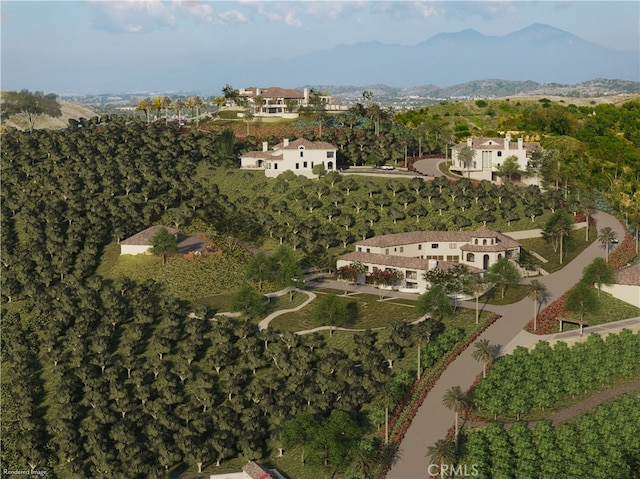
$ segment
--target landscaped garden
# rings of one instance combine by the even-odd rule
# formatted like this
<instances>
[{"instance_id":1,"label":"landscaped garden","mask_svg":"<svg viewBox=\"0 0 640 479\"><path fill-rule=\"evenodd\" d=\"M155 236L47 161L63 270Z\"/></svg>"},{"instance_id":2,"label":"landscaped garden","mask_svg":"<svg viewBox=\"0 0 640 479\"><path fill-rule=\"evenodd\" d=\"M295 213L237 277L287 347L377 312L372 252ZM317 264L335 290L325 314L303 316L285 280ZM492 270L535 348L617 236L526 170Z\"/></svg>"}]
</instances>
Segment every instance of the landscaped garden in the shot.
<instances>
[{"instance_id":1,"label":"landscaped garden","mask_svg":"<svg viewBox=\"0 0 640 479\"><path fill-rule=\"evenodd\" d=\"M361 463L388 466L375 452L387 435L395 444L401 439L421 400L447 365L493 319L483 315L477 327L473 311L434 322L406 326L418 309L398 300L361 306L363 325L379 324L369 312L378 306L390 307L387 328L373 332L325 332L299 336L284 328L259 330L256 323L270 311L298 304L304 295L282 296L265 305L264 294L290 285L301 277L281 261L274 279L247 272L253 258L239 243L248 243L276 255L281 245L295 258L295 266L333 270L336 256L351 249L355 240L378 234L425 229L470 230L482 225L505 232L542 226L562 205L572 213L592 187L609 188L607 174L620 171L608 197L634 221L628 167L633 164L635 129L635 104L593 117L576 109L569 112L591 123L619 119L601 127L611 132L606 149L588 130L583 132L580 149L558 137L548 139L551 148L562 145L566 158L544 158L548 191L465 181L355 178L331 174L312 180L287 174L270 181L259 173L237 170L239 153L295 135L316 139L320 133L316 125L295 130L285 126L250 125L255 137L236 136L229 130L205 131L108 115L70 124L67 129L23 132L9 128L2 133L3 334L2 339L2 463L50 471L58 477L176 477L188 473L236 470L248 457L279 465L290 477L344 477L365 473ZM405 125L383 122L381 132L367 127L371 119L361 118L351 127L326 127L322 139L339 145L339 160L346 165L398 161L427 143ZM157 223L185 232L209 231L223 251L221 257L184 258L120 257L117 242ZM298 448L287 446L281 459L277 450L292 441L295 424L305 424L301 412L312 414L314 438L303 466ZM445 105L417 115L444 133L434 149L444 150L448 116L429 117ZM505 102L508 125L520 130L529 130L515 104ZM237 308L241 318L202 319L203 305L219 311ZM581 178L572 173L571 165L586 158ZM476 109L478 124L493 119L484 109ZM422 379L412 387L411 380L418 376L418 350L421 357ZM466 124L454 132L465 137L473 133ZM350 441L319 442L330 437L348 437ZM623 153L606 163L612 149ZM394 321L393 314L405 314L404 320ZM253 292L237 297L247 287ZM409 133L405 141L395 134Z\"/></svg>"}]
</instances>

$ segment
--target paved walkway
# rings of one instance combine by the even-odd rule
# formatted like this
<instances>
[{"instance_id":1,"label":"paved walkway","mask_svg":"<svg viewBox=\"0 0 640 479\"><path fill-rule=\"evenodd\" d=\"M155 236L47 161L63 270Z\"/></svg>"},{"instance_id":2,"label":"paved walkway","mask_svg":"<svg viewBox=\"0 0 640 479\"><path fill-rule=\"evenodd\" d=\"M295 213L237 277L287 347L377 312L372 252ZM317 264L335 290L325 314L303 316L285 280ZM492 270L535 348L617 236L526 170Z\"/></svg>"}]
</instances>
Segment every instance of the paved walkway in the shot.
<instances>
[{"instance_id":1,"label":"paved walkway","mask_svg":"<svg viewBox=\"0 0 640 479\"><path fill-rule=\"evenodd\" d=\"M415 417L400 446L392 467L387 476L388 479L422 479L426 477L429 461L425 456L426 450L438 440L444 438L453 421L451 412L442 405L442 399L446 391L454 386L459 386L464 390L468 390L475 378L482 368L481 364L474 360L471 356L473 348L468 348L447 368L428 395ZM531 344L531 338L520 335L523 328L532 317L533 306L531 300L525 299L513 305L484 307L503 315L477 339L487 339L492 343L505 349L519 345L527 346ZM604 257L604 250L598 242L594 242L575 259L560 271L538 279L546 285L550 294L550 303L570 289L580 278L584 267L597 257ZM618 237L624 237L624 227L611 215L599 211L593 215L599 229L609 226L617 233Z\"/></svg>"},{"instance_id":2,"label":"paved walkway","mask_svg":"<svg viewBox=\"0 0 640 479\"><path fill-rule=\"evenodd\" d=\"M301 304L296 307L290 309L280 310L274 312L269 315L259 322L258 326L260 330L264 330L268 327L270 322L275 318L283 314L297 311L303 308L316 298L315 293L308 291L302 290L294 287L294 291L305 294L309 297ZM274 293L267 294L268 297L275 297L284 295L289 294L290 290L288 287L282 290Z\"/></svg>"}]
</instances>

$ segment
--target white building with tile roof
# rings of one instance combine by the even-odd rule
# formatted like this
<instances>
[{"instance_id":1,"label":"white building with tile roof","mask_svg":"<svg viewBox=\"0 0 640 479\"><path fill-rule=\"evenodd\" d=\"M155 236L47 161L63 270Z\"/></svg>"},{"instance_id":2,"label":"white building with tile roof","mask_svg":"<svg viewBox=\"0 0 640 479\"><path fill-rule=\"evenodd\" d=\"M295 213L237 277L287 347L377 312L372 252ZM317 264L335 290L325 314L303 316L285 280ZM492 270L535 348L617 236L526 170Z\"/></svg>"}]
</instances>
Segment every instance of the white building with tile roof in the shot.
<instances>
[{"instance_id":1,"label":"white building with tile roof","mask_svg":"<svg viewBox=\"0 0 640 479\"><path fill-rule=\"evenodd\" d=\"M479 273L485 271L501 257L515 259L519 256L521 245L510 237L482 226L474 231L418 231L378 236L355 243L355 251L340 256L337 260L337 268L358 262L365 266L365 273L359 282L365 282L367 274L373 272L374 268L381 269L398 269L404 277L397 286L402 289L422 294L430 287L423 276L427 271L437 269L445 271L457 264L467 265L471 272Z\"/></svg>"},{"instance_id":2,"label":"white building with tile roof","mask_svg":"<svg viewBox=\"0 0 640 479\"><path fill-rule=\"evenodd\" d=\"M146 254L152 246L150 242L154 235L158 233L163 228L173 235L177 238L179 231L176 229L159 225L154 225L128 238L120 241L121 256L127 254L131 255Z\"/></svg>"},{"instance_id":3,"label":"white building with tile roof","mask_svg":"<svg viewBox=\"0 0 640 479\"><path fill-rule=\"evenodd\" d=\"M506 134L504 138L469 138L466 142L460 143L452 147L452 165L450 169L472 179L493 181L500 180L496 173L499 167L507 157L512 156L517 158L518 166L521 171L526 171L527 165L532 153L541 148L540 142L524 142L522 138L518 138L516 142L511 142L511 134ZM460 151L468 147L474 151L475 155L468 165L459 158ZM528 184L538 184L539 179L535 177L527 178L522 177L521 181Z\"/></svg>"},{"instance_id":4,"label":"white building with tile roof","mask_svg":"<svg viewBox=\"0 0 640 479\"><path fill-rule=\"evenodd\" d=\"M316 177L313 173L314 166L323 164L327 172L337 170L336 161L337 147L327 142L319 141L311 141L304 139L298 139L291 141L286 139L269 150L267 142L263 142L263 151L250 151L240 156L242 169L263 169L267 177L275 177L286 171L291 171L296 174L312 178Z\"/></svg>"}]
</instances>

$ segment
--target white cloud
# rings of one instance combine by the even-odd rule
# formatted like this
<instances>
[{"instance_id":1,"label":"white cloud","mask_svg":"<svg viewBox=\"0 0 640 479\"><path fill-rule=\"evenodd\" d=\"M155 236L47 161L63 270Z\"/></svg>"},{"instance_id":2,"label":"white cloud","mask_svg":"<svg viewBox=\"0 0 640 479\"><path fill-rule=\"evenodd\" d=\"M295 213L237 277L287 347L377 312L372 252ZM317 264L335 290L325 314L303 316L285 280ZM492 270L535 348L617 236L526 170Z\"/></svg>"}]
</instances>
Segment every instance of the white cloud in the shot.
<instances>
[{"instance_id":1,"label":"white cloud","mask_svg":"<svg viewBox=\"0 0 640 479\"><path fill-rule=\"evenodd\" d=\"M172 26L176 23L176 18L169 5L159 0L135 0L113 1L99 1L91 0L89 4L96 8L99 14L92 24L94 28L108 31L114 33L120 33L124 32L135 33L149 31Z\"/></svg>"}]
</instances>

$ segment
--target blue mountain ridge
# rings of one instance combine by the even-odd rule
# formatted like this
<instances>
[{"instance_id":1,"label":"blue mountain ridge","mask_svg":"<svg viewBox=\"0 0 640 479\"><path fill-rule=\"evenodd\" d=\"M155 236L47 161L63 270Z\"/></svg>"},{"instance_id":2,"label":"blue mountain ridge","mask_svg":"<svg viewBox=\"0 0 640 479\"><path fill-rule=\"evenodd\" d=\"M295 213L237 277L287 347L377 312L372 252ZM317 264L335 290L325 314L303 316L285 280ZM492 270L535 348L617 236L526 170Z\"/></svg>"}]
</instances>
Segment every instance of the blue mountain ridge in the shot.
<instances>
[{"instance_id":1,"label":"blue mountain ridge","mask_svg":"<svg viewBox=\"0 0 640 479\"><path fill-rule=\"evenodd\" d=\"M72 78L82 78L84 83L105 91L132 91L142 89L219 91L226 83L236 87L255 86L277 86L292 88L305 84L346 85L384 84L397 88L431 84L445 87L485 78L498 78L510 81L531 81L539 83L573 84L598 78L640 81L640 53L636 51L620 51L587 41L569 32L545 24L532 24L525 28L499 36L488 36L471 29L435 35L416 45L385 44L377 41L366 42L349 45L342 44L289 59L272 58L257 62L241 63L241 58L231 64L208 59L200 64L175 68L162 65L154 72L132 70L122 77L119 85L105 85L105 78L95 71L75 72L73 77L52 71L42 72L43 78L48 78L51 85L47 91L63 91L73 87Z\"/></svg>"}]
</instances>

